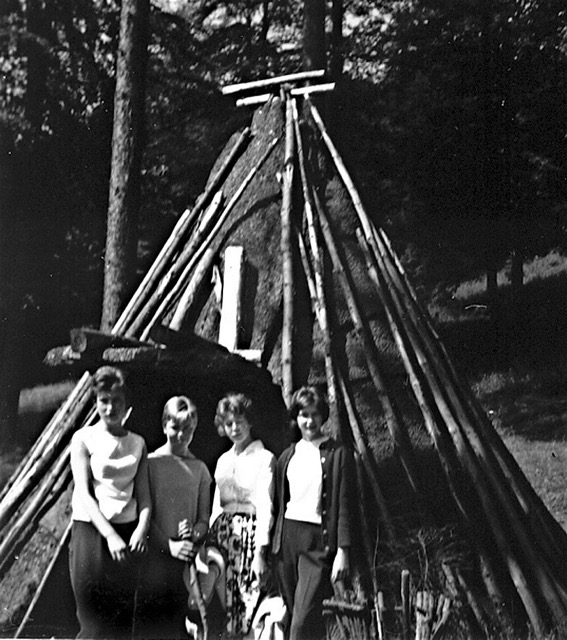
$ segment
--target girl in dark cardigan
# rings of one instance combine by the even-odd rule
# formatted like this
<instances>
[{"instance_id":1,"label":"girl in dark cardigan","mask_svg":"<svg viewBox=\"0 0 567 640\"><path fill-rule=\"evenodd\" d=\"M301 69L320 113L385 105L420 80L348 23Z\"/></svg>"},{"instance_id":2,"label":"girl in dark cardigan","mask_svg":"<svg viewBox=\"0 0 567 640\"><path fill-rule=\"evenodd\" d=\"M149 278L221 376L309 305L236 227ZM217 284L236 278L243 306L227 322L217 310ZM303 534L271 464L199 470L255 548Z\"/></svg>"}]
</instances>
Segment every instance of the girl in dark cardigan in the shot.
<instances>
[{"instance_id":1,"label":"girl in dark cardigan","mask_svg":"<svg viewBox=\"0 0 567 640\"><path fill-rule=\"evenodd\" d=\"M277 516L271 549L277 558L278 580L290 618L289 640L318 640L324 636L322 617L322 601L332 595L332 583L346 579L349 573L349 555L351 543L349 486L352 475L351 457L347 449L323 433L323 426L329 415L328 405L323 396L314 387L302 387L293 394L289 410L291 426L299 428L301 440L287 448L278 459L276 474Z\"/></svg>"}]
</instances>

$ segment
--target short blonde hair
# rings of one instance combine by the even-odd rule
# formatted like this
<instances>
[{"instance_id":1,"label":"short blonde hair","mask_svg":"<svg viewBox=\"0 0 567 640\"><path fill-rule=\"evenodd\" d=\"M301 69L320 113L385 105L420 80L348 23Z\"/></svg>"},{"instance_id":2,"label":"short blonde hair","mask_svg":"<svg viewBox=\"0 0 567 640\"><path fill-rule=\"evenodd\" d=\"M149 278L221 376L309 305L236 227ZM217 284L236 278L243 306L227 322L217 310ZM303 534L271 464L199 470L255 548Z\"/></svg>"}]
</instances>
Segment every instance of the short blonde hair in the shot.
<instances>
[{"instance_id":1,"label":"short blonde hair","mask_svg":"<svg viewBox=\"0 0 567 640\"><path fill-rule=\"evenodd\" d=\"M162 415L162 426L170 417L180 422L184 426L190 423L191 419L190 409L194 408L196 413L197 411L196 405L192 400L185 396L174 396L165 403Z\"/></svg>"}]
</instances>

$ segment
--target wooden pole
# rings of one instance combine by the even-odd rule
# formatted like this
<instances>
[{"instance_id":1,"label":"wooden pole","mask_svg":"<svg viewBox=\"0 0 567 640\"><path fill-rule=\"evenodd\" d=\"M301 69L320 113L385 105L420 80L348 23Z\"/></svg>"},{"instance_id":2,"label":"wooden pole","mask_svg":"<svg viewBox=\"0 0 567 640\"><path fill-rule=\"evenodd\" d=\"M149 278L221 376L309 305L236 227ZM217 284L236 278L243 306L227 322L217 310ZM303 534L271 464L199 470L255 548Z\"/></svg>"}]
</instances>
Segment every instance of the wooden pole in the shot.
<instances>
[{"instance_id":1,"label":"wooden pole","mask_svg":"<svg viewBox=\"0 0 567 640\"><path fill-rule=\"evenodd\" d=\"M460 456L466 455L465 464L474 481L475 488L479 489L482 484L486 485L487 496L491 496L490 485L500 507L497 511L506 516L510 522L510 527L518 542L516 546L522 549L528 566L538 582L546 600L558 622L567 618L567 605L566 594L557 582L545 559L545 555L538 554L534 549L540 541L534 541L526 532L526 521L521 514L521 508L514 493L510 491L506 478L495 460L491 450L485 444L473 425L455 389L453 382L447 374L443 362L435 348L434 342L427 333L427 327L421 323L408 298L403 291L398 291L392 281L391 288L392 296L400 314L404 314L407 323L411 328L409 335L412 349L420 355L421 366L425 373L436 403L445 420ZM377 251L375 254L383 273L395 272L394 266ZM492 509L489 505L487 513L490 520ZM510 536L505 535L506 542Z\"/></svg>"},{"instance_id":2,"label":"wooden pole","mask_svg":"<svg viewBox=\"0 0 567 640\"><path fill-rule=\"evenodd\" d=\"M18 514L16 521L12 525L0 544L0 576L3 571L15 546L19 543L23 534L28 527L42 517L43 513L42 508L47 500L54 497L57 493L56 487L62 488L66 481L66 475L70 477L71 470L69 465L70 453L70 445L67 445L59 457L52 470L44 477L38 490L22 512Z\"/></svg>"},{"instance_id":3,"label":"wooden pole","mask_svg":"<svg viewBox=\"0 0 567 640\"><path fill-rule=\"evenodd\" d=\"M76 414L76 410L75 403L80 401L81 396L86 393L90 393L90 374L86 371L67 397L63 402L37 439L34 442L13 474L9 478L0 495L0 514L2 513L3 507L3 500L12 487L20 481L20 479L26 475L30 467L37 459L43 456L45 445L50 443L53 433L58 429L59 423L71 414Z\"/></svg>"},{"instance_id":4,"label":"wooden pole","mask_svg":"<svg viewBox=\"0 0 567 640\"><path fill-rule=\"evenodd\" d=\"M147 330L141 333L145 340L149 336L148 325L148 318L155 309L171 290L185 267L206 237L209 231L214 225L214 218L220 209L223 198L222 192L218 191L213 197L199 222L188 240L179 253L172 261L167 271L160 279L153 293L149 296L137 315L132 321L128 331L133 334L139 334L143 326Z\"/></svg>"},{"instance_id":5,"label":"wooden pole","mask_svg":"<svg viewBox=\"0 0 567 640\"><path fill-rule=\"evenodd\" d=\"M353 434L355 444L367 474L370 485L379 510L381 519L385 526L388 536L393 537L393 525L386 502L378 483L370 454L367 448L363 437L359 419L346 384L339 369L337 373L343 391L345 406ZM303 239L299 231L297 235L301 258L310 294L312 305L325 340L325 348L331 361L333 360L332 347L326 327L322 301L318 296L317 289L312 267L309 261Z\"/></svg>"},{"instance_id":6,"label":"wooden pole","mask_svg":"<svg viewBox=\"0 0 567 640\"><path fill-rule=\"evenodd\" d=\"M0 531L8 523L11 517L23 503L31 492L39 485L44 474L59 453L63 445L72 432L76 415L86 408L87 404L90 400L90 386L87 381L88 388L81 395L75 394L75 410L64 414L45 431L50 434L50 438L42 438L41 446L36 449L33 456L29 458L8 491L3 498L0 504Z\"/></svg>"},{"instance_id":7,"label":"wooden pole","mask_svg":"<svg viewBox=\"0 0 567 640\"><path fill-rule=\"evenodd\" d=\"M43 574L32 599L30 603L26 608L26 612L20 623L16 632L13 638L18 638L22 637L26 627L41 596L56 563L64 547L68 544L72 527L72 520L67 526L58 544L54 554L51 559L48 566Z\"/></svg>"},{"instance_id":8,"label":"wooden pole","mask_svg":"<svg viewBox=\"0 0 567 640\"><path fill-rule=\"evenodd\" d=\"M454 447L446 430L441 430L437 415L428 402L427 394L420 378L416 373L418 366L415 353L406 348L407 339L404 324L394 308L386 287L371 256L370 249L363 235L357 230L358 239L364 254L369 275L375 284L391 331L405 368L408 373L411 386L424 419L424 423L432 439L449 484L450 489L456 504L471 534L471 538L477 546L479 554L489 575L489 582L494 586L497 582L496 575L486 549L484 542L474 533L477 522L476 517L469 513L470 509L465 496L461 496L462 475ZM492 585L491 594L496 601L501 603L501 593Z\"/></svg>"},{"instance_id":9,"label":"wooden pole","mask_svg":"<svg viewBox=\"0 0 567 640\"><path fill-rule=\"evenodd\" d=\"M192 210L187 209L178 220L172 232L153 263L144 277L141 283L114 327L112 332L132 335L129 325L151 292L157 281L162 275L164 269L177 251L187 232L193 225L203 210L217 191L250 139L252 131L247 127L243 131L233 146L226 159L221 166L202 194L198 198Z\"/></svg>"},{"instance_id":10,"label":"wooden pole","mask_svg":"<svg viewBox=\"0 0 567 640\"><path fill-rule=\"evenodd\" d=\"M344 262L339 253L329 224L325 213L316 193L312 191L313 201L315 205L325 240L335 271L338 275L349 311L354 324L355 332L363 346L363 350L370 374L378 395L384 414L387 426L392 436L395 448L412 489L421 502L421 496L420 483L413 458L413 454L407 433L403 429L397 416L380 369L378 353L369 328L362 315L361 307L356 295L352 277L344 267Z\"/></svg>"},{"instance_id":11,"label":"wooden pole","mask_svg":"<svg viewBox=\"0 0 567 640\"><path fill-rule=\"evenodd\" d=\"M478 428L487 439L487 444L494 455L511 488L515 493L524 512L532 522L533 531L538 531L538 536L545 535L553 557L560 555L567 555L567 537L565 531L551 515L539 496L535 493L513 456L498 435L474 394L464 392L466 383L455 368L440 338L432 325L430 317L417 297L397 256L393 250L386 234L375 229L373 234L377 241L381 240L383 248L394 263L399 277L399 284L409 297L422 325L427 329L431 339L438 349L440 358L444 363L461 401L466 404L474 417L472 424Z\"/></svg>"},{"instance_id":12,"label":"wooden pole","mask_svg":"<svg viewBox=\"0 0 567 640\"><path fill-rule=\"evenodd\" d=\"M371 241L373 234L373 227L365 211L357 191L338 153L326 131L316 108L309 102L311 112L344 183L348 190L362 225L367 240ZM511 577L521 590L519 594L522 598L528 614L537 633L543 629L542 617L538 607L532 597L529 589L522 576L522 570L513 562L508 564L511 569ZM550 607L558 614L563 607L561 601L557 599L556 585L548 583L545 576L540 573L539 568L535 565L534 569L543 581L542 585L547 593L547 601ZM505 537L500 536L500 530L498 527L497 531L503 544L508 546ZM484 500L488 495L482 492ZM464 454L465 446L460 450ZM459 441L459 446L463 445ZM468 456L466 460L471 460Z\"/></svg>"},{"instance_id":13,"label":"wooden pole","mask_svg":"<svg viewBox=\"0 0 567 640\"><path fill-rule=\"evenodd\" d=\"M204 253L201 259L196 265L195 269L177 305L169 325L172 330L179 331L193 307L193 303L198 301L201 291L206 285L207 279L207 275L212 271L214 260L218 252L216 249L209 247ZM216 218L220 209L221 202L221 198L215 198L206 212L207 217L210 221Z\"/></svg>"},{"instance_id":14,"label":"wooden pole","mask_svg":"<svg viewBox=\"0 0 567 640\"><path fill-rule=\"evenodd\" d=\"M334 369L331 355L333 338L327 311L327 304L324 283L324 274L322 257L311 199L305 161L305 157L296 101L292 100L292 115L304 202L304 211L307 222L309 244L313 261L313 269L317 298L320 302L320 325L325 337L325 365L327 384L327 392L329 403L332 409L333 419L338 420L339 413Z\"/></svg>"},{"instance_id":15,"label":"wooden pole","mask_svg":"<svg viewBox=\"0 0 567 640\"><path fill-rule=\"evenodd\" d=\"M508 527L501 521L502 509L498 507L487 484L487 479L473 458L470 449L470 443L463 437L450 409L443 400L442 391L429 365L428 359L416 337L415 327L410 326L406 315L405 327L409 341L408 351L415 354L428 386L433 396L432 400L443 422L447 427L452 438L458 455L470 476L474 488L483 507L483 511L497 542L501 555L507 566L518 593L524 604L527 613L535 629L543 630L543 618L530 584L529 575L539 576L538 581L548 604L552 607L556 616L561 614L562 604L548 575L538 565L529 543L525 543L522 523L517 523L513 510L499 487L495 487L498 492L508 515L517 526ZM511 543L515 534L519 540L524 556L519 556ZM403 311L400 301L396 299L395 292L390 288L390 293L400 315ZM378 263L378 272L383 274L386 268L384 264ZM419 379L419 374L414 368L407 373ZM523 565L529 566L528 577Z\"/></svg>"},{"instance_id":16,"label":"wooden pole","mask_svg":"<svg viewBox=\"0 0 567 640\"><path fill-rule=\"evenodd\" d=\"M285 145L281 213L281 243L283 282L283 309L282 332L282 392L285 405L289 406L294 388L293 363L294 296L295 284L294 286L292 235L292 211L295 147L292 111L293 107L292 100L287 93L285 98L286 112Z\"/></svg>"},{"instance_id":17,"label":"wooden pole","mask_svg":"<svg viewBox=\"0 0 567 640\"><path fill-rule=\"evenodd\" d=\"M166 311L179 296L190 273L214 239L232 211L234 207L263 164L271 154L280 139L280 136L274 138L256 164L247 175L213 226L194 253L190 256L184 255L176 269L176 274L182 271L169 292L162 300L150 321L140 336L143 341L148 336L153 326L162 318Z\"/></svg>"},{"instance_id":18,"label":"wooden pole","mask_svg":"<svg viewBox=\"0 0 567 640\"><path fill-rule=\"evenodd\" d=\"M336 86L334 82L315 85L311 85L306 87L296 88L292 88L289 93L293 97L297 97L309 95L315 93L325 93L334 90ZM236 101L236 107L249 106L254 106L268 102L273 94L269 93L265 93L238 99Z\"/></svg>"}]
</instances>

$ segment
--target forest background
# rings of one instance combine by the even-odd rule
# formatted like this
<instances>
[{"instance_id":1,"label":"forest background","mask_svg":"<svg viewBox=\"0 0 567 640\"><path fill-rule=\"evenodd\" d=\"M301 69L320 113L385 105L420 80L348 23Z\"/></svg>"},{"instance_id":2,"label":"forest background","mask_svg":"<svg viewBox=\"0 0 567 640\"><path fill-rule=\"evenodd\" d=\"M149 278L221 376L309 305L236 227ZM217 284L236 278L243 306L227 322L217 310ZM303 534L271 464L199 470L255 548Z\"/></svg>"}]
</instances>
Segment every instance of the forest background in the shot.
<instances>
[{"instance_id":1,"label":"forest background","mask_svg":"<svg viewBox=\"0 0 567 640\"><path fill-rule=\"evenodd\" d=\"M566 256L567 11L559 0L336 0L328 6L328 35L333 36L332 12L342 8L341 66L332 70L338 86L329 101L327 114L334 138L370 212L390 236L421 298L425 301L457 366L462 369L525 472L561 523L567 525L565 422L567 418L567 260ZM19 415L2 407L0 483L5 478L71 384L64 369L48 369L41 363L48 348L68 342L69 328L100 325L119 8L114 0L0 0L0 386L19 399ZM302 0L241 0L232 2L155 0L152 6L146 103L146 140L142 174L137 273L142 276L178 218L202 190L212 164L231 134L248 122L251 113L220 93L221 86L301 70Z\"/></svg>"}]
</instances>

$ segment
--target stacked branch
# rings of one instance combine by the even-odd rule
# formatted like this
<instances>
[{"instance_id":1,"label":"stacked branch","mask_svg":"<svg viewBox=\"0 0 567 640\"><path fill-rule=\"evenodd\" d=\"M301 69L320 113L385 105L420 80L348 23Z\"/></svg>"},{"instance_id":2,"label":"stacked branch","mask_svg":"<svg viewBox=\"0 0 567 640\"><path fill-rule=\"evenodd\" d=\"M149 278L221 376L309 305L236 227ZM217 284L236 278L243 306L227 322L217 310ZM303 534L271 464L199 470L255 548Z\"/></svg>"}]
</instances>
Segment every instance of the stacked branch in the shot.
<instances>
[{"instance_id":1,"label":"stacked branch","mask_svg":"<svg viewBox=\"0 0 567 640\"><path fill-rule=\"evenodd\" d=\"M551 518L505 449L492 429L486 429L486 419L481 419L481 411L474 401L468 398L471 394L459 380L447 356L416 298L383 231L377 231L365 211L355 187L314 106L310 105L313 118L350 195L362 227L361 236L370 271L388 313L391 327L427 425L460 510L469 522L475 522L477 531L479 514L484 518L482 532L489 532L496 544L489 551L497 551L500 565L505 567L536 633L541 635L551 622L562 625L567 618L567 597L564 570L551 561L557 551L565 549L566 535L550 522ZM452 481L464 471L477 497L477 505L459 495L459 484ZM498 583L498 577L492 574L491 582ZM532 529L534 521L542 526Z\"/></svg>"}]
</instances>

